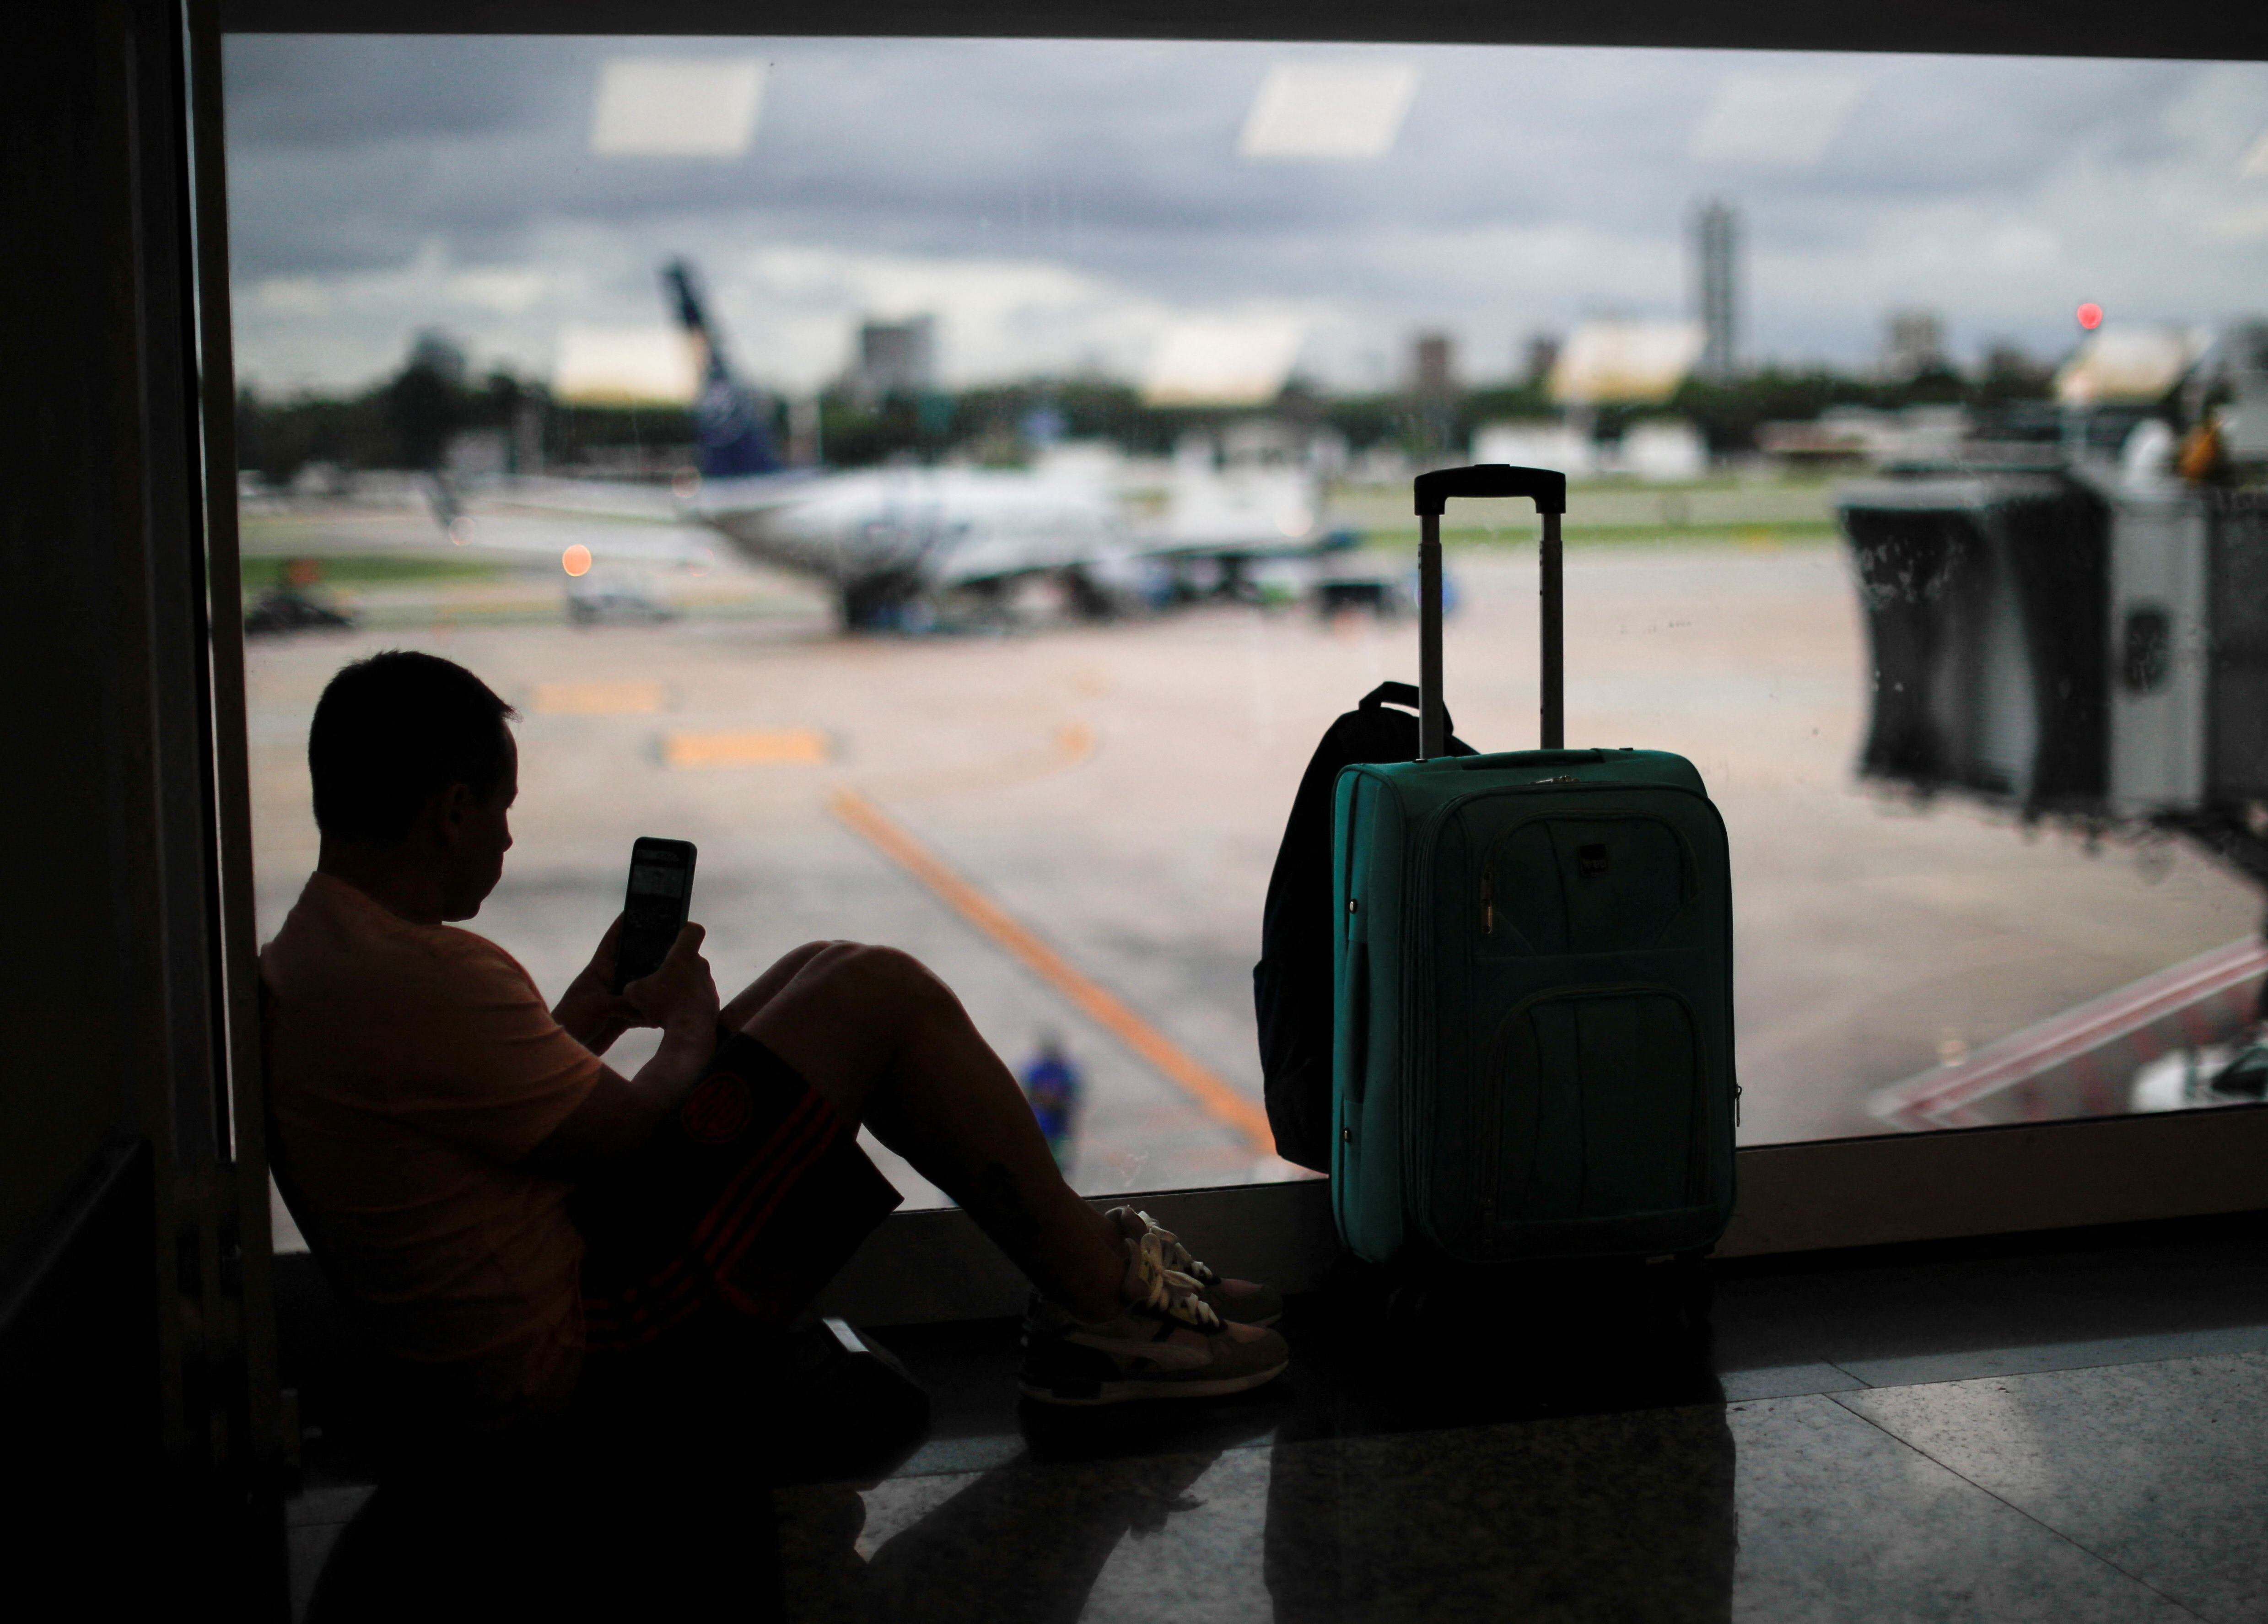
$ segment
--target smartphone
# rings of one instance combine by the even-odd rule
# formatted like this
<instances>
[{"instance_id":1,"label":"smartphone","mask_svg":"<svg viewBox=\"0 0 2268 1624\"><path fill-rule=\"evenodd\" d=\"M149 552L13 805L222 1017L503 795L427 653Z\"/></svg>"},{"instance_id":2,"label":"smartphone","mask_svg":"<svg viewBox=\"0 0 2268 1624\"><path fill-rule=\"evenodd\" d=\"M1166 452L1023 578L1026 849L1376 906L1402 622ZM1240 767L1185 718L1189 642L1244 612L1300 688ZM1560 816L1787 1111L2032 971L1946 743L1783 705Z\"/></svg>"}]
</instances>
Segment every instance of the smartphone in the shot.
<instances>
[{"instance_id":1,"label":"smartphone","mask_svg":"<svg viewBox=\"0 0 2268 1624\"><path fill-rule=\"evenodd\" d=\"M622 926L615 949L613 991L619 994L629 983L644 978L659 968L688 919L696 853L691 842L641 836L633 843Z\"/></svg>"}]
</instances>

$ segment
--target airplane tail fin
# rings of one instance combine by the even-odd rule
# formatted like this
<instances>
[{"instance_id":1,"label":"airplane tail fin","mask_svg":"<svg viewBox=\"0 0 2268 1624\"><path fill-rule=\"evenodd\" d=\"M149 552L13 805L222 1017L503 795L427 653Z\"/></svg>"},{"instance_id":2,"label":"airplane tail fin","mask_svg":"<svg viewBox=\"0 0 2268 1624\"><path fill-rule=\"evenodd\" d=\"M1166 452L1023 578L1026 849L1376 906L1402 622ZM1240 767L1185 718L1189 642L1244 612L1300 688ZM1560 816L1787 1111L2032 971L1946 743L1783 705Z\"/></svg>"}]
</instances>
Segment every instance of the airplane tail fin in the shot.
<instances>
[{"instance_id":1,"label":"airplane tail fin","mask_svg":"<svg viewBox=\"0 0 2268 1624\"><path fill-rule=\"evenodd\" d=\"M708 315L689 262L679 258L663 267L662 280L678 321L701 346L702 380L694 414L700 450L700 473L706 478L726 478L777 472L784 465L765 424L762 402L735 379L726 360L720 338Z\"/></svg>"}]
</instances>

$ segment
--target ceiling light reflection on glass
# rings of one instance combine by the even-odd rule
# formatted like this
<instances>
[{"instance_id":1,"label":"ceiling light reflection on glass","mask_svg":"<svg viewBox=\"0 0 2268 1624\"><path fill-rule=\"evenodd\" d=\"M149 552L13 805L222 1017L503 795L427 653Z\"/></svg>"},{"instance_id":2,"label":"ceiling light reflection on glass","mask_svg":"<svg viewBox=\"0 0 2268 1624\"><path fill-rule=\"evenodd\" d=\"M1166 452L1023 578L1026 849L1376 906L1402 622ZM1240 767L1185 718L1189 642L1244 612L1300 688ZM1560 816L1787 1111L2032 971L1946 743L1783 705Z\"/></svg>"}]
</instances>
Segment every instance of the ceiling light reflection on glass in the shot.
<instances>
[{"instance_id":1,"label":"ceiling light reflection on glass","mask_svg":"<svg viewBox=\"0 0 2268 1624\"><path fill-rule=\"evenodd\" d=\"M1705 338L1701 324L1690 321L1596 320L1580 324L1561 351L1548 378L1548 390L1553 401L1570 405L1661 403L1671 398L1700 357Z\"/></svg>"},{"instance_id":2,"label":"ceiling light reflection on glass","mask_svg":"<svg viewBox=\"0 0 2268 1624\"><path fill-rule=\"evenodd\" d=\"M761 106L765 64L755 57L719 60L619 56L603 63L593 106L588 147L593 153L608 156L735 157L745 154L752 144Z\"/></svg>"},{"instance_id":3,"label":"ceiling light reflection on glass","mask_svg":"<svg viewBox=\"0 0 2268 1624\"><path fill-rule=\"evenodd\" d=\"M559 333L551 380L552 395L570 403L602 405L689 404L697 392L699 374L696 355L682 332L659 326L622 328L567 323Z\"/></svg>"},{"instance_id":4,"label":"ceiling light reflection on glass","mask_svg":"<svg viewBox=\"0 0 2268 1624\"><path fill-rule=\"evenodd\" d=\"M1243 158L1369 159L1382 157L1392 148L1417 88L1419 72L1413 64L1351 62L1283 63L1272 67L1260 86L1241 133L1238 151Z\"/></svg>"},{"instance_id":5,"label":"ceiling light reflection on glass","mask_svg":"<svg viewBox=\"0 0 2268 1624\"><path fill-rule=\"evenodd\" d=\"M2161 327L2097 327L2058 370L2052 383L2056 399L2066 406L2087 406L2109 402L2146 402L2161 401L2204 353L2211 337L2208 330Z\"/></svg>"},{"instance_id":6,"label":"ceiling light reflection on glass","mask_svg":"<svg viewBox=\"0 0 2268 1624\"><path fill-rule=\"evenodd\" d=\"M1167 331L1145 377L1143 398L1151 406L1253 406L1271 402L1279 395L1300 352L1303 335L1300 324L1293 320L1264 317L1248 320L1196 319L1179 322Z\"/></svg>"}]
</instances>

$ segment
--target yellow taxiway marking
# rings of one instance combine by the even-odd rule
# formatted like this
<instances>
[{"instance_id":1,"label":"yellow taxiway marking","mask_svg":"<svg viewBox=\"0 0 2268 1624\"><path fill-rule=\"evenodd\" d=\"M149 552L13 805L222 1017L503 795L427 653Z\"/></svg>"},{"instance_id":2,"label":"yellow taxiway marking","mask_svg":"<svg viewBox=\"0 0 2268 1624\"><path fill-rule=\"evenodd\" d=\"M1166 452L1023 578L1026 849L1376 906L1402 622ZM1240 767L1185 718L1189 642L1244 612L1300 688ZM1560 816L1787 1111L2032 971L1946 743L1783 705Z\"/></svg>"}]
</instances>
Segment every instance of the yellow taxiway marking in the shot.
<instances>
[{"instance_id":1,"label":"yellow taxiway marking","mask_svg":"<svg viewBox=\"0 0 2268 1624\"><path fill-rule=\"evenodd\" d=\"M664 762L670 768L694 769L823 764L831 755L827 734L815 729L777 729L699 733L680 732L668 734L664 742Z\"/></svg>"},{"instance_id":2,"label":"yellow taxiway marking","mask_svg":"<svg viewBox=\"0 0 2268 1624\"><path fill-rule=\"evenodd\" d=\"M1020 922L858 793L846 787L836 791L829 808L838 819L925 885L933 893L1127 1046L1215 1118L1238 1133L1258 1155L1274 1155L1275 1144L1263 1109L1143 1020L1108 990L1086 977Z\"/></svg>"},{"instance_id":3,"label":"yellow taxiway marking","mask_svg":"<svg viewBox=\"0 0 2268 1624\"><path fill-rule=\"evenodd\" d=\"M1094 755L1097 742L1094 730L1083 721L1073 720L1060 724L1049 744L1023 754L997 760L942 768L879 771L867 777L868 788L893 795L938 795L976 790L990 791L1040 779L1079 765Z\"/></svg>"},{"instance_id":4,"label":"yellow taxiway marking","mask_svg":"<svg viewBox=\"0 0 2268 1624\"><path fill-rule=\"evenodd\" d=\"M608 682L581 681L536 683L530 706L538 714L581 715L645 714L661 712L667 702L665 684L651 681Z\"/></svg>"}]
</instances>

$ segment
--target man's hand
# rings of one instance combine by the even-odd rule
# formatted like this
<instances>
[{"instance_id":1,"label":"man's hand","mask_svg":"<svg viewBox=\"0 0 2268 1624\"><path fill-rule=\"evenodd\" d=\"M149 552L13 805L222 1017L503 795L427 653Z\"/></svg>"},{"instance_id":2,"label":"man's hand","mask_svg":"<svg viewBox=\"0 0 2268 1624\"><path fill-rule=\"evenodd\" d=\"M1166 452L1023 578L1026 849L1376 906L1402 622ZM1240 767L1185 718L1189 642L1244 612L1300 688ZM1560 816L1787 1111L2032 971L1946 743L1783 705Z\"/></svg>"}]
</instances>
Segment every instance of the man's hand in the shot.
<instances>
[{"instance_id":1,"label":"man's hand","mask_svg":"<svg viewBox=\"0 0 2268 1624\"><path fill-rule=\"evenodd\" d=\"M711 1047L715 1042L719 1000L710 967L698 950L706 934L703 926L689 923L683 927L660 966L652 975L627 985L623 996L643 1016L641 1023L663 1027L666 1038L697 1038Z\"/></svg>"},{"instance_id":2,"label":"man's hand","mask_svg":"<svg viewBox=\"0 0 2268 1624\"><path fill-rule=\"evenodd\" d=\"M657 1124L685 1098L700 1079L718 1044L718 996L709 966L698 950L705 934L701 926L688 924L655 973L629 985L619 1000L606 993L613 971L613 951L620 919L560 1007L566 1013L582 989L597 1017L615 1022L608 1042L626 1025L659 1026L664 1033L657 1051L631 1080L607 1068L583 1103L524 1159L523 1165L550 1176L571 1178L590 1166L630 1152L648 1141ZM563 1013L554 1012L563 1026L580 1037ZM615 1004L628 1009L627 1016L607 1012Z\"/></svg>"},{"instance_id":3,"label":"man's hand","mask_svg":"<svg viewBox=\"0 0 2268 1624\"><path fill-rule=\"evenodd\" d=\"M652 1024L629 998L612 993L615 955L623 920L619 913L603 935L589 963L576 977L552 1013L560 1026L594 1053L604 1053L624 1031L631 1027Z\"/></svg>"}]
</instances>

